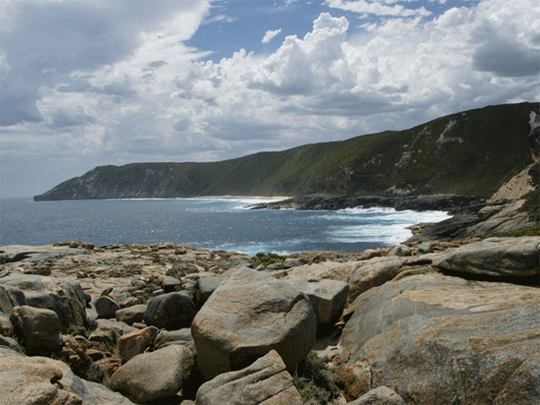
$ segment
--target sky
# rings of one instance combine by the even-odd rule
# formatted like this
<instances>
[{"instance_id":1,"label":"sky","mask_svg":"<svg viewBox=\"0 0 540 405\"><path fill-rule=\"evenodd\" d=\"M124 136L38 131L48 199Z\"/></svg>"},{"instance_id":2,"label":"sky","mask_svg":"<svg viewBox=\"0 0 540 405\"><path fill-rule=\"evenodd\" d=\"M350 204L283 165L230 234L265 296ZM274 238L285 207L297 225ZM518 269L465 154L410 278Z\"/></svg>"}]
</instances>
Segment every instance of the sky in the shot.
<instances>
[{"instance_id":1,"label":"sky","mask_svg":"<svg viewBox=\"0 0 540 405\"><path fill-rule=\"evenodd\" d=\"M0 197L29 197L45 192L61 182L82 174L100 165L122 165L135 162L219 161L262 151L282 150L305 144L341 140L380 131L406 129L448 114L489 105L540 100L540 2L536 0L213 0L0 0Z\"/></svg>"}]
</instances>

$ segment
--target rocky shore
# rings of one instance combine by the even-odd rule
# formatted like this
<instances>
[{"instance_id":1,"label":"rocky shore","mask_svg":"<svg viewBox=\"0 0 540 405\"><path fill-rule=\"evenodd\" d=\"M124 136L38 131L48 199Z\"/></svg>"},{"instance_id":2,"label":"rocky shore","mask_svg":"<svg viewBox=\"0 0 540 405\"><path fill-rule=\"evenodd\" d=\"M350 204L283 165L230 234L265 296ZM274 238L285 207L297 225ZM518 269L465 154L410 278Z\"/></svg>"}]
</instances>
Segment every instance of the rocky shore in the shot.
<instances>
[{"instance_id":1,"label":"rocky shore","mask_svg":"<svg viewBox=\"0 0 540 405\"><path fill-rule=\"evenodd\" d=\"M540 237L479 237L527 228L535 223L521 209L524 201L464 202L453 202L454 217L439 224L421 224L413 228L414 236L402 245L350 254L327 252L306 252L285 257L274 255L249 256L232 252L199 250L176 244L95 246L75 241L47 246L0 246L0 402L4 404L302 404L540 404Z\"/></svg>"},{"instance_id":2,"label":"rocky shore","mask_svg":"<svg viewBox=\"0 0 540 405\"><path fill-rule=\"evenodd\" d=\"M433 194L428 195L408 194L401 195L392 193L387 195L356 196L346 195L331 195L321 194L301 196L283 200L252 205L251 209L287 209L310 210L334 210L357 207L369 208L374 207L390 207L398 210L407 210L424 211L429 210L448 211L451 213L464 213L478 210L486 205L486 201L482 199L463 195Z\"/></svg>"}]
</instances>

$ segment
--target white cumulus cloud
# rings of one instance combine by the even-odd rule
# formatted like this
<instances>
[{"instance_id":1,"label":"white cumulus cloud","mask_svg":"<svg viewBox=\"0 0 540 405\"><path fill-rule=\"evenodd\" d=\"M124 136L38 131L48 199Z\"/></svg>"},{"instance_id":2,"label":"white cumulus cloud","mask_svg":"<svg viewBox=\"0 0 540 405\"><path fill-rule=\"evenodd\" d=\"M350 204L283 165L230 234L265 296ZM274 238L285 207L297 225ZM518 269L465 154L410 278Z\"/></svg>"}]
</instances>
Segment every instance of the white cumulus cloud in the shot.
<instances>
[{"instance_id":1,"label":"white cumulus cloud","mask_svg":"<svg viewBox=\"0 0 540 405\"><path fill-rule=\"evenodd\" d=\"M406 3L409 1L388 0L384 1L370 0L356 0L352 1L342 0L326 0L326 4L330 7L368 15L400 17L427 16L432 14L422 6L416 9L408 8L401 4L394 4L397 3Z\"/></svg>"},{"instance_id":2,"label":"white cumulus cloud","mask_svg":"<svg viewBox=\"0 0 540 405\"><path fill-rule=\"evenodd\" d=\"M277 29L279 30L267 30L261 42L265 44L267 44L271 42L273 38L274 38L281 33L281 29Z\"/></svg>"}]
</instances>

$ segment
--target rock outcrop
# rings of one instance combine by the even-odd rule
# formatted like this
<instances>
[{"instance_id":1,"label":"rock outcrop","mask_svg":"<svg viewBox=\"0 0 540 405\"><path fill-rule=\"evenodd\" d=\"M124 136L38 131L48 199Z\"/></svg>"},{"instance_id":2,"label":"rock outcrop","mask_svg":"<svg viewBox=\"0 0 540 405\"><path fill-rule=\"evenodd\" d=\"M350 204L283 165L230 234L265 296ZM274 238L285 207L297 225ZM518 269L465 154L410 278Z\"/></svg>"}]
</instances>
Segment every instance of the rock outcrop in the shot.
<instances>
[{"instance_id":1,"label":"rock outcrop","mask_svg":"<svg viewBox=\"0 0 540 405\"><path fill-rule=\"evenodd\" d=\"M345 195L336 196L334 195L308 195L275 202L268 202L252 205L251 209L285 209L308 210L335 210L359 207L365 208L382 207L391 207L397 210L408 210L425 211L430 210L445 211L470 210L476 207L481 207L486 204L480 199L462 195L440 194L420 195L416 194L404 195L395 195L390 193L386 195L357 196Z\"/></svg>"},{"instance_id":2,"label":"rock outcrop","mask_svg":"<svg viewBox=\"0 0 540 405\"><path fill-rule=\"evenodd\" d=\"M45 276L11 273L1 279L1 283L6 287L15 287L21 290L24 294L27 304L33 307L52 310L56 313L59 319L62 332L65 332L70 325L84 326L86 323L86 298L83 290L79 283Z\"/></svg>"},{"instance_id":3,"label":"rock outcrop","mask_svg":"<svg viewBox=\"0 0 540 405\"><path fill-rule=\"evenodd\" d=\"M477 282L436 274L412 276L390 282L361 294L356 300L355 312L345 326L340 344L342 349L341 360L346 363L365 362L371 367L372 386L394 386L407 403L530 404L540 401L540 358L538 354L540 342L540 314L538 310L540 292L538 288L501 283Z\"/></svg>"}]
</instances>

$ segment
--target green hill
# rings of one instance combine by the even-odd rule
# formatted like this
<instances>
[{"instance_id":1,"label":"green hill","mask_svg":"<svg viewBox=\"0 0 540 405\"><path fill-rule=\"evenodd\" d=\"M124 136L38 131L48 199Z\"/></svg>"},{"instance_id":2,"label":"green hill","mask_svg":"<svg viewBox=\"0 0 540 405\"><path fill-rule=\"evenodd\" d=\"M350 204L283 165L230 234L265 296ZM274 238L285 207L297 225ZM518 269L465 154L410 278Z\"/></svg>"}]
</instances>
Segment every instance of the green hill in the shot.
<instances>
[{"instance_id":1,"label":"green hill","mask_svg":"<svg viewBox=\"0 0 540 405\"><path fill-rule=\"evenodd\" d=\"M316 193L361 195L380 194L393 190L427 194L442 193L489 197L505 182L531 164L538 156L540 148L540 127L536 126L540 115L540 103L522 103L487 107L446 116L404 131L392 131L362 136L339 142L310 144L279 152L264 152L225 161L205 163L136 163L123 166L106 166L98 167L80 177L71 179L40 195L33 198L37 201L44 200L122 198L153 198L190 197L208 195L285 195L294 196Z\"/></svg>"}]
</instances>

